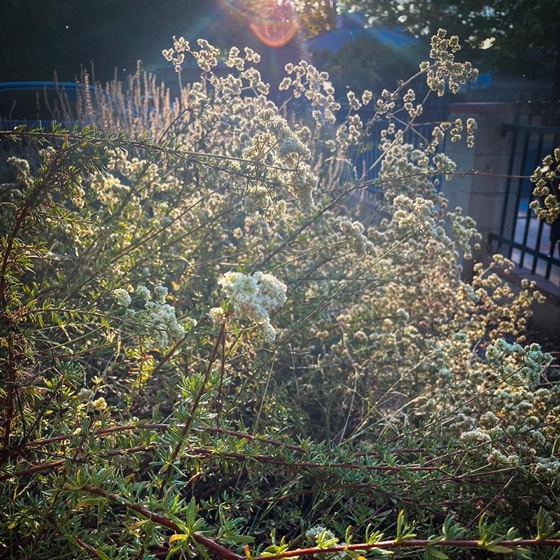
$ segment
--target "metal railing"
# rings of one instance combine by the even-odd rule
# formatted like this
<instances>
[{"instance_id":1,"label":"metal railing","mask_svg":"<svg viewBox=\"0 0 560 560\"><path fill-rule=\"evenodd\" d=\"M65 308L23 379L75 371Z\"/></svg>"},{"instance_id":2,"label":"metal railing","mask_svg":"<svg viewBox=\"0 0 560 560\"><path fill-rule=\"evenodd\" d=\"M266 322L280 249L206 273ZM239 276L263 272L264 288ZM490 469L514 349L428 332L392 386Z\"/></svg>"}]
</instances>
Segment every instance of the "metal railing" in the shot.
<instances>
[{"instance_id":1,"label":"metal railing","mask_svg":"<svg viewBox=\"0 0 560 560\"><path fill-rule=\"evenodd\" d=\"M504 125L504 135L509 137L511 148L499 232L489 234L489 240L493 250L507 257L520 267L530 270L531 274L540 276L560 285L560 254L556 257L555 252L560 253L560 241L557 237L557 227L538 220L529 207L534 198L532 193L533 185L528 178L541 163L545 156L553 153L554 148L560 146L560 127L521 125Z\"/></svg>"}]
</instances>

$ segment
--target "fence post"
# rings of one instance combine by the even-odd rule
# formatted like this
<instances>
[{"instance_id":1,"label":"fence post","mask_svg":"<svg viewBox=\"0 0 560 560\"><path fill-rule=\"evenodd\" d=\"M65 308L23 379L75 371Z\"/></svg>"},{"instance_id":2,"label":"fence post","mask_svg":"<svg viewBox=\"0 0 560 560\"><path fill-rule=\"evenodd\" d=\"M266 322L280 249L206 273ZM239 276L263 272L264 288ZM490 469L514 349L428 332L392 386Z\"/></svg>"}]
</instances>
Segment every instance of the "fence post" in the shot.
<instances>
[{"instance_id":1,"label":"fence post","mask_svg":"<svg viewBox=\"0 0 560 560\"><path fill-rule=\"evenodd\" d=\"M458 103L450 105L448 120L452 122L459 117L464 121L471 116L477 123L474 148L467 148L465 138L455 143L447 142L445 152L457 165L457 172L452 179L443 183L442 189L449 201L449 208L461 207L464 213L474 219L483 238L481 249L475 256L475 260L480 260L490 252L487 240L489 233L498 233L508 223L502 224L502 218L510 217L510 224L516 210L513 205L516 198L514 193L510 193L509 199L513 207L503 208L506 197L507 177L512 159L513 144L511 135L505 134L504 125L526 121L530 108L529 104L497 103Z\"/></svg>"}]
</instances>

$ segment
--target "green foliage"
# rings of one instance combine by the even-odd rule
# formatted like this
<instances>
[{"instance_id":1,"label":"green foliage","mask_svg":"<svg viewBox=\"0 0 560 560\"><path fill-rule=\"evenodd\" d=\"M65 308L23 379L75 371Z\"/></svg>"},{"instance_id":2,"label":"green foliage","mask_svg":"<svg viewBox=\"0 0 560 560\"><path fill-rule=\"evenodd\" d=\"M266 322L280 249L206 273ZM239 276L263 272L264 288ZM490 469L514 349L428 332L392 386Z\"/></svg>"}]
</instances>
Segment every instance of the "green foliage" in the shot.
<instances>
[{"instance_id":1,"label":"green foliage","mask_svg":"<svg viewBox=\"0 0 560 560\"><path fill-rule=\"evenodd\" d=\"M550 17L560 9L559 0L526 0L522 2L511 2L507 0L463 0L457 1L437 0L340 0L343 7L363 11L378 24L400 26L416 36L432 36L441 28L448 30L451 34L459 36L468 49L466 56L488 67L535 78L552 69L559 56L557 39L558 27L556 19Z\"/></svg>"},{"instance_id":2,"label":"green foliage","mask_svg":"<svg viewBox=\"0 0 560 560\"><path fill-rule=\"evenodd\" d=\"M164 56L177 65L182 56L193 56L204 71L200 82L184 87L173 123L155 118L143 136L90 128L4 131L8 156L0 187L0 397L2 404L0 554L9 558L101 558L220 557L232 560L317 554L319 558L360 558L361 554L446 557L448 550L470 548L525 557L530 549L558 545L557 385L547 379L548 356L535 345L523 345L526 319L540 296L529 283L514 293L494 271L512 265L498 256L487 270L477 265L473 281L461 280L459 261L478 240L473 221L448 207L437 187L438 176L454 173L454 164L437 150L445 135L460 136L463 123L440 123L427 143L415 147L403 140L420 113L408 81L393 93L350 95L351 111L340 117L327 75L304 63L287 67L282 111L267 98L268 89L255 68L257 53L232 49L227 60L231 76L215 75L216 50L202 40L197 50L178 38ZM434 39L432 58L419 72L435 94L473 78L472 67L453 62L456 39ZM358 177L351 159L378 121L387 125L380 139L376 206L367 208L359 196L371 185ZM308 100L309 112L288 113L292 100ZM372 106L372 119L363 122L358 111ZM475 126L465 123L469 140Z\"/></svg>"}]
</instances>

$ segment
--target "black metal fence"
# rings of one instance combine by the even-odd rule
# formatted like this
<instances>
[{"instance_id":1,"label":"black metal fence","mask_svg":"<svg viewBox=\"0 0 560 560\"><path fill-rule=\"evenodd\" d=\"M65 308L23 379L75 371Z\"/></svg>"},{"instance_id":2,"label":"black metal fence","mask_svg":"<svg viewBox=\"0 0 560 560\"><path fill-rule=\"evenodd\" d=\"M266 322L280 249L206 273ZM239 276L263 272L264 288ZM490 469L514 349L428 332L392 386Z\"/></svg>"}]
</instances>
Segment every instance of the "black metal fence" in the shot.
<instances>
[{"instance_id":1,"label":"black metal fence","mask_svg":"<svg viewBox=\"0 0 560 560\"><path fill-rule=\"evenodd\" d=\"M532 193L533 185L528 178L546 155L553 153L554 148L560 146L560 127L519 125L504 125L504 134L511 144L507 177L499 232L490 234L490 242L493 250L502 254L521 267L530 270L531 274L535 274L560 285L560 241L557 236L559 228L538 220L529 206L534 198Z\"/></svg>"}]
</instances>

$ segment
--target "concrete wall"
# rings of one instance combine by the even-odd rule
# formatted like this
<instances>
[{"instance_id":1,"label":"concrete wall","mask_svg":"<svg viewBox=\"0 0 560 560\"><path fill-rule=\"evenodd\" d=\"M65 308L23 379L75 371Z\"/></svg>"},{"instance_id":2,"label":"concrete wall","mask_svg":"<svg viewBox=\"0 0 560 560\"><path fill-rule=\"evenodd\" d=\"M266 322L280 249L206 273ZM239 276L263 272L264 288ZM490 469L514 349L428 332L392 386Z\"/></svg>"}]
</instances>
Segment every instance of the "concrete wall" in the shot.
<instances>
[{"instance_id":1,"label":"concrete wall","mask_svg":"<svg viewBox=\"0 0 560 560\"><path fill-rule=\"evenodd\" d=\"M474 218L483 237L480 251L475 256L475 261L486 261L492 252L488 242L488 233L500 233L508 174L510 169L510 160L514 165L513 172L518 174L521 170L515 168L515 163L522 160L513 152L512 136L504 131L504 124L533 124L534 120L531 104L487 103L462 103L450 105L449 120L473 118L477 121L477 128L474 149L467 148L465 139L455 143L447 142L445 152L457 165L457 173L451 180L443 182L443 191L450 202L450 209L460 206L466 214ZM555 342L560 351L560 287L556 286L537 275L531 275L529 270L517 268L514 274L507 278L512 284L519 284L522 278L536 281L539 288L548 299L544 305L535 306L534 313L530 328ZM510 220L506 219L504 231L508 235L516 210L515 205L517 182L510 183L509 201L505 216L511 216ZM465 273L469 275L469 266L473 263L465 263Z\"/></svg>"},{"instance_id":2,"label":"concrete wall","mask_svg":"<svg viewBox=\"0 0 560 560\"><path fill-rule=\"evenodd\" d=\"M458 174L444 183L443 189L450 202L450 208L461 206L465 213L473 217L485 241L490 233L499 233L512 148L511 137L505 133L503 125L516 123L521 119L526 122L529 118L530 106L505 103L466 103L450 105L449 120L474 118L477 123L474 148L467 148L465 139L455 143L447 142L445 152L457 165ZM516 210L512 207L508 215L512 215ZM488 248L483 246L481 250L486 253ZM513 205L515 195L510 196Z\"/></svg>"}]
</instances>

